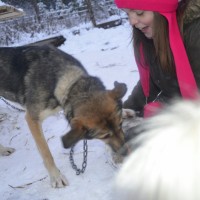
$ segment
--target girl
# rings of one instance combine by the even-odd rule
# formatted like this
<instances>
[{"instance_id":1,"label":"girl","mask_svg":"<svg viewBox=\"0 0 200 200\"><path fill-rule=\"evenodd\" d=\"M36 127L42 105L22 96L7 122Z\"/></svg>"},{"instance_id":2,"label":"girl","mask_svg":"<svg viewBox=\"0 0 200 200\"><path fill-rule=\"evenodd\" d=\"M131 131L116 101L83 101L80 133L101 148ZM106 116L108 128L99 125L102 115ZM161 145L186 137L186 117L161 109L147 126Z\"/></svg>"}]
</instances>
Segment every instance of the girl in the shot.
<instances>
[{"instance_id":1,"label":"girl","mask_svg":"<svg viewBox=\"0 0 200 200\"><path fill-rule=\"evenodd\" d=\"M183 0L179 3L178 0L115 0L116 5L127 13L131 24L133 28L133 42L135 57L140 75L140 80L134 88L131 94L124 103L124 108L134 109L141 116L145 115L146 116L152 115L152 108L161 107L160 106L160 102L165 103L169 102L174 97L178 97L180 96L187 99L192 99L196 97L200 86L200 11L200 0Z\"/></svg>"}]
</instances>

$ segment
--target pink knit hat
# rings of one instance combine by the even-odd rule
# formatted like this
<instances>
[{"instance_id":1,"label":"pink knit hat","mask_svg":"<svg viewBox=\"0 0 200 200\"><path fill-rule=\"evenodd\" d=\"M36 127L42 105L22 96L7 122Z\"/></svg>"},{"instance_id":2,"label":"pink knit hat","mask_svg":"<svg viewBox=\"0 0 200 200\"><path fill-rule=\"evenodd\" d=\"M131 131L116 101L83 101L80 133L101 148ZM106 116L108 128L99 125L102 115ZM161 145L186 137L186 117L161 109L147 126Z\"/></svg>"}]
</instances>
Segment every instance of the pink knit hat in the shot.
<instances>
[{"instance_id":1,"label":"pink knit hat","mask_svg":"<svg viewBox=\"0 0 200 200\"><path fill-rule=\"evenodd\" d=\"M147 10L159 12L172 12L176 11L178 4L178 0L115 0L116 5L120 8L136 9L139 10Z\"/></svg>"},{"instance_id":2,"label":"pink knit hat","mask_svg":"<svg viewBox=\"0 0 200 200\"><path fill-rule=\"evenodd\" d=\"M132 9L139 10L145 10L158 12L162 15L167 19L169 28L169 37L170 45L174 58L176 69L177 77L181 93L184 98L195 98L197 95L198 89L196 83L186 52L182 39L177 22L176 14L176 10L178 6L178 0L115 0L116 5L120 8Z\"/></svg>"}]
</instances>

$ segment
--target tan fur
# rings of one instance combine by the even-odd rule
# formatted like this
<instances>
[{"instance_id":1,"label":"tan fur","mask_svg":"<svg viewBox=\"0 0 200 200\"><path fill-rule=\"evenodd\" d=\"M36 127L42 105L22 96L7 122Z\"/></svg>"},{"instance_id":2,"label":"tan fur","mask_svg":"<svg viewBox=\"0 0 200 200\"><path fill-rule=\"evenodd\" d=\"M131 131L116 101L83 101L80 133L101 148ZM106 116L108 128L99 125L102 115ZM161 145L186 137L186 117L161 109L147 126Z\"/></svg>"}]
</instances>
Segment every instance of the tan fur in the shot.
<instances>
[{"instance_id":1,"label":"tan fur","mask_svg":"<svg viewBox=\"0 0 200 200\"><path fill-rule=\"evenodd\" d=\"M60 107L56 107L56 108L52 110L53 109L47 109L41 112L39 117L40 121L42 121L47 118L47 117L59 112L60 111L63 109Z\"/></svg>"},{"instance_id":2,"label":"tan fur","mask_svg":"<svg viewBox=\"0 0 200 200\"><path fill-rule=\"evenodd\" d=\"M45 167L46 167L49 173L50 174L52 187L62 187L63 185L67 185L67 181L64 176L60 173L59 169L56 167L55 163L48 146L46 141L42 132L41 123L38 121L33 120L29 113L27 111L26 116L26 120L28 124L30 130L32 134L37 146L40 153L43 159Z\"/></svg>"},{"instance_id":3,"label":"tan fur","mask_svg":"<svg viewBox=\"0 0 200 200\"><path fill-rule=\"evenodd\" d=\"M65 101L67 96L68 96L68 93L70 88L80 77L80 76L84 74L82 70L77 69L74 73L74 71L68 72L67 73L67 77L65 72L64 74L63 72L63 76L61 76L58 83L57 82L57 86L55 90L55 95L59 100L61 104Z\"/></svg>"}]
</instances>

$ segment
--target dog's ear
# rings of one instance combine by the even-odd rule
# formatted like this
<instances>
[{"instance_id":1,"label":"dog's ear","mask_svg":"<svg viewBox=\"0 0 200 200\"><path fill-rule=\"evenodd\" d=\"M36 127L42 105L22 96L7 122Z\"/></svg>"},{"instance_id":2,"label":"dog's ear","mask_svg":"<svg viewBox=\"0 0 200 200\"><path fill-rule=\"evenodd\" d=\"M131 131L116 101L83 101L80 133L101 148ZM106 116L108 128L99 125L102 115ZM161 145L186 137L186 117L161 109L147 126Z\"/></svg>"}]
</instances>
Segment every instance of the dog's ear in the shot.
<instances>
[{"instance_id":1,"label":"dog's ear","mask_svg":"<svg viewBox=\"0 0 200 200\"><path fill-rule=\"evenodd\" d=\"M127 92L127 88L126 84L117 82L116 80L114 83L114 87L115 86L113 90L109 91L109 94L112 98L118 100L116 99L121 99L126 93Z\"/></svg>"},{"instance_id":2,"label":"dog's ear","mask_svg":"<svg viewBox=\"0 0 200 200\"><path fill-rule=\"evenodd\" d=\"M71 130L63 136L62 137L62 141L64 148L69 148L73 145L75 144L80 140L84 138L85 134L85 130L83 128L82 124L79 120L75 119L72 119L71 124Z\"/></svg>"}]
</instances>

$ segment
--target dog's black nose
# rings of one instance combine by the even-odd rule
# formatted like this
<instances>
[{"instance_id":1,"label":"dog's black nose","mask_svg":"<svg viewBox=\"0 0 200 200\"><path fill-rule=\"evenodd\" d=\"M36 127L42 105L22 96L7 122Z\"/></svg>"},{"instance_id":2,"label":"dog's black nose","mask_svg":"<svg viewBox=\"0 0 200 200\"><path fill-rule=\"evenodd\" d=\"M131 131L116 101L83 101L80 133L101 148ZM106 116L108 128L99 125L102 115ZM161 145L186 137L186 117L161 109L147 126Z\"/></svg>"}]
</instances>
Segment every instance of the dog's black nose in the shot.
<instances>
[{"instance_id":1,"label":"dog's black nose","mask_svg":"<svg viewBox=\"0 0 200 200\"><path fill-rule=\"evenodd\" d=\"M69 142L66 137L68 136L65 135L61 137L62 143L64 148L69 148L73 145L70 143Z\"/></svg>"}]
</instances>

